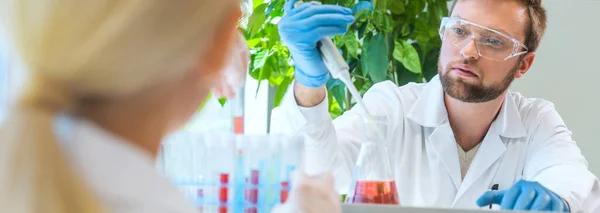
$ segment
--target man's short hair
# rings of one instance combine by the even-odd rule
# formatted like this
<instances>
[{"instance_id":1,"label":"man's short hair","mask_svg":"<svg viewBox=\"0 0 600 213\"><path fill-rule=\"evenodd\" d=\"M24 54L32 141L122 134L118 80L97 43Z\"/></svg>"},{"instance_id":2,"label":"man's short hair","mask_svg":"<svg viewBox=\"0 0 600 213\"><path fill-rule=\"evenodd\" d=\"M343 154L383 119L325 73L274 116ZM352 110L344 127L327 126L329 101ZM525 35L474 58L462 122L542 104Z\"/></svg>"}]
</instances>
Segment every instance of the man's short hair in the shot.
<instances>
[{"instance_id":1,"label":"man's short hair","mask_svg":"<svg viewBox=\"0 0 600 213\"><path fill-rule=\"evenodd\" d=\"M524 45L528 48L530 52L535 52L537 49L543 36L545 33L547 25L547 14L546 10L542 5L542 0L513 0L521 3L527 7L528 20L525 25L525 38ZM455 0L452 5L451 10L453 12L454 8L459 0Z\"/></svg>"}]
</instances>

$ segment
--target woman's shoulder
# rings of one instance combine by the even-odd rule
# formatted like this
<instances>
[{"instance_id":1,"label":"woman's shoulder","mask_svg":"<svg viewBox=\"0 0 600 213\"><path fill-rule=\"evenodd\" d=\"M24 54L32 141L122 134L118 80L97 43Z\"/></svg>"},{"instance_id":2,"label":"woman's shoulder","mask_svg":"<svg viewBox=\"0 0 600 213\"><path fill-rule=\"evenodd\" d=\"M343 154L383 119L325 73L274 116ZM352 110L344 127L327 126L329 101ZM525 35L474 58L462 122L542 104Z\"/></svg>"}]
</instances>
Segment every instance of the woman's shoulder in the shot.
<instances>
[{"instance_id":1,"label":"woman's shoulder","mask_svg":"<svg viewBox=\"0 0 600 213\"><path fill-rule=\"evenodd\" d=\"M94 124L84 120L80 120L70 117L57 118L57 129L62 129L57 134L62 142L65 151L76 169L102 202L113 212L197 212L192 204L186 200L176 187L171 184L167 178L158 173L153 159L150 155L128 143L123 139L111 134Z\"/></svg>"}]
</instances>

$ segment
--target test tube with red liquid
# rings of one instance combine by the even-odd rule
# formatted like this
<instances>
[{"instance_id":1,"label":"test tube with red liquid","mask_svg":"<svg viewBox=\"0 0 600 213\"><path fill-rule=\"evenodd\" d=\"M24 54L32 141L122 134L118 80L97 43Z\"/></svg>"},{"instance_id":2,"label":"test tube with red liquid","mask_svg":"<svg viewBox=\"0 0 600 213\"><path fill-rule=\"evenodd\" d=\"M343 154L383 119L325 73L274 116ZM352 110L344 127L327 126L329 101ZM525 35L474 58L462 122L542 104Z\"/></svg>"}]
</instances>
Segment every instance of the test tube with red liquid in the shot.
<instances>
[{"instance_id":1,"label":"test tube with red liquid","mask_svg":"<svg viewBox=\"0 0 600 213\"><path fill-rule=\"evenodd\" d=\"M258 207L259 185L259 179L260 171L258 170L252 170L249 179L247 179L248 184L246 186L245 196L245 200L247 205L244 212L247 213L257 213L258 211Z\"/></svg>"},{"instance_id":2,"label":"test tube with red liquid","mask_svg":"<svg viewBox=\"0 0 600 213\"><path fill-rule=\"evenodd\" d=\"M236 134L244 134L244 100L245 102L244 95L244 87L237 87L236 89L235 87L236 96L231 100L232 106L231 111L232 109L233 125L233 132Z\"/></svg>"}]
</instances>

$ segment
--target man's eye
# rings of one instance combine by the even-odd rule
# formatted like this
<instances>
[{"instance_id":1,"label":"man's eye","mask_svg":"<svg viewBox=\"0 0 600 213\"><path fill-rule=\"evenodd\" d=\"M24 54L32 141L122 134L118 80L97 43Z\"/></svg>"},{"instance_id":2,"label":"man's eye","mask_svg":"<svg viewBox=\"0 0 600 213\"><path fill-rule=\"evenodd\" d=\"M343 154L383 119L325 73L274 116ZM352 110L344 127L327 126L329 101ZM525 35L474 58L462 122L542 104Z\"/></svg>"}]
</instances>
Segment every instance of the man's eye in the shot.
<instances>
[{"instance_id":1,"label":"man's eye","mask_svg":"<svg viewBox=\"0 0 600 213\"><path fill-rule=\"evenodd\" d=\"M503 45L503 42L500 40L493 38L487 38L486 40L485 38L485 43L496 47L499 47Z\"/></svg>"},{"instance_id":2,"label":"man's eye","mask_svg":"<svg viewBox=\"0 0 600 213\"><path fill-rule=\"evenodd\" d=\"M456 27L452 29L454 30L454 32L459 35L463 35L466 34L466 31L460 28Z\"/></svg>"}]
</instances>

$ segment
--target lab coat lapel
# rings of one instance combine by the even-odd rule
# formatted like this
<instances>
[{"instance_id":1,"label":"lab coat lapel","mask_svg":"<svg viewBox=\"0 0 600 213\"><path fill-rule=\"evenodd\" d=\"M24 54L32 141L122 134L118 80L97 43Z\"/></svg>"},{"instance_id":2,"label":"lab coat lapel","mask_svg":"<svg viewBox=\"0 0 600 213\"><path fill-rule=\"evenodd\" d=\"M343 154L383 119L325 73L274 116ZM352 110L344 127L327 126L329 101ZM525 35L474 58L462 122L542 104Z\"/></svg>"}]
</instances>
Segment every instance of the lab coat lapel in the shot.
<instances>
[{"instance_id":1,"label":"lab coat lapel","mask_svg":"<svg viewBox=\"0 0 600 213\"><path fill-rule=\"evenodd\" d=\"M482 142L481 146L472 163L463 181L455 199L455 203L459 200L472 185L481 178L484 173L496 173L501 162L497 164L493 164L496 162L502 157L506 150L506 146L505 141L511 138L517 138L526 137L527 133L522 122L519 111L510 92L508 92L498 115L490 127L490 128ZM491 181L495 181L492 177L486 185L491 185Z\"/></svg>"},{"instance_id":2,"label":"lab coat lapel","mask_svg":"<svg viewBox=\"0 0 600 213\"><path fill-rule=\"evenodd\" d=\"M503 154L506 150L506 147L502 141L499 135L494 131L488 131L475 157L472 162L457 194L455 201L456 203L463 195L484 173L489 172L494 173L498 165L493 165Z\"/></svg>"},{"instance_id":3,"label":"lab coat lapel","mask_svg":"<svg viewBox=\"0 0 600 213\"><path fill-rule=\"evenodd\" d=\"M461 177L459 161L458 156L458 152L456 144L452 130L448 122L445 123L436 128L433 132L429 137L426 145L428 150L431 150L435 152L428 151L428 157L430 161L434 161L437 159L441 160L442 163L446 169L457 191L461 186Z\"/></svg>"},{"instance_id":4,"label":"lab coat lapel","mask_svg":"<svg viewBox=\"0 0 600 213\"><path fill-rule=\"evenodd\" d=\"M440 81L439 76L436 75L425 87L412 107L407 115L407 118L418 124L422 126L435 128L444 122L447 118L447 111L445 107L444 98L444 92Z\"/></svg>"},{"instance_id":5,"label":"lab coat lapel","mask_svg":"<svg viewBox=\"0 0 600 213\"><path fill-rule=\"evenodd\" d=\"M499 165L495 163L502 157L506 150L506 146L505 141L511 138L517 138L526 137L527 133L522 122L518 108L511 93L508 92L496 120L492 124L482 143L480 148L468 171L464 180L461 180L460 168L455 138L449 123L447 113L444 102L443 91L439 76L435 76L426 86L407 115L408 119L420 125L428 131L424 132L434 131L428 136L427 149L433 151L428 153L428 157L430 161L436 161L438 158L444 166L458 191L454 203L456 203L474 183L480 179L484 173L489 172L495 173ZM489 185L493 179L492 177L487 184Z\"/></svg>"},{"instance_id":6,"label":"lab coat lapel","mask_svg":"<svg viewBox=\"0 0 600 213\"><path fill-rule=\"evenodd\" d=\"M432 133L428 137L426 146L428 151L428 157L431 162L440 161L446 169L456 188L458 190L461 182L460 165L459 166L458 155L454 135L447 119L447 113L444 102L443 95L443 89L439 80L439 76L435 76L426 86L407 115L407 118L427 129L427 131Z\"/></svg>"}]
</instances>

